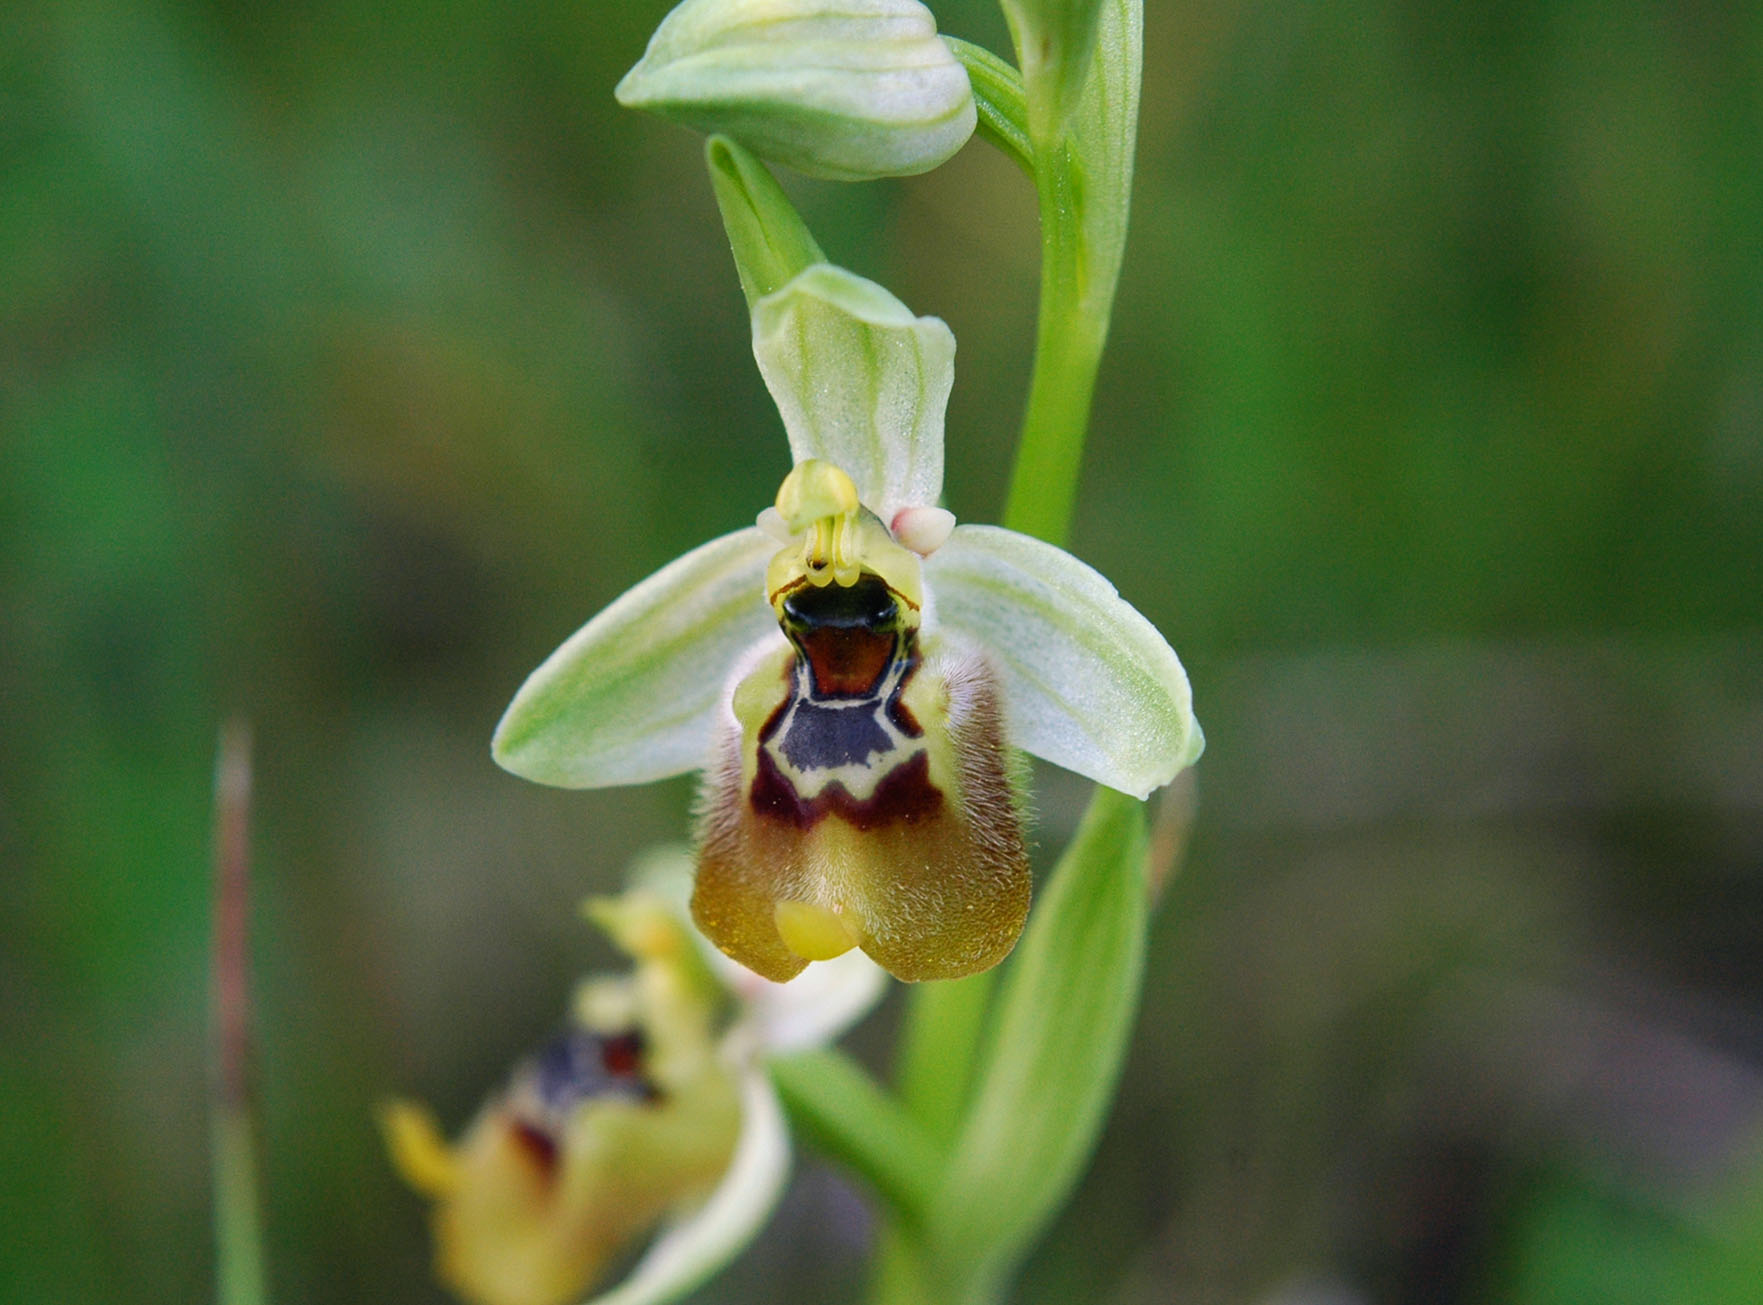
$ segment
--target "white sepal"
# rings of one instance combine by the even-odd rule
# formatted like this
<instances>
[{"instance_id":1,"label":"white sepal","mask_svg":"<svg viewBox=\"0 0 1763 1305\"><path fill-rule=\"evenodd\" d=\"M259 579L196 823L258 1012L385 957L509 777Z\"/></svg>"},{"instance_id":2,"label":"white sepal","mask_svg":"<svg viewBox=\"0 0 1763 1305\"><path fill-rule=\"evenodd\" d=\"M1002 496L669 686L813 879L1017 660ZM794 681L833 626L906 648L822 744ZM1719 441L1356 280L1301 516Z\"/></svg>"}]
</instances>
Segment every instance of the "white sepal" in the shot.
<instances>
[{"instance_id":1,"label":"white sepal","mask_svg":"<svg viewBox=\"0 0 1763 1305\"><path fill-rule=\"evenodd\" d=\"M786 1184L790 1162L790 1145L783 1111L764 1067L754 1063L741 1071L742 1126L728 1171L704 1203L682 1215L662 1232L630 1272L614 1289L592 1298L586 1305L661 1305L689 1293L737 1256L766 1223Z\"/></svg>"},{"instance_id":2,"label":"white sepal","mask_svg":"<svg viewBox=\"0 0 1763 1305\"><path fill-rule=\"evenodd\" d=\"M562 787L585 788L647 782L702 767L707 755L715 711L730 669L743 650L765 639L782 639L763 593L764 569L777 545L754 527L719 537L680 557L620 596L553 653L523 684L497 726L491 749L498 763L523 778Z\"/></svg>"},{"instance_id":3,"label":"white sepal","mask_svg":"<svg viewBox=\"0 0 1763 1305\"><path fill-rule=\"evenodd\" d=\"M1178 658L1162 635L1095 570L1057 547L999 527L963 525L925 563L926 584L937 596L936 616L941 628L981 646L997 667L1004 685L1011 744L1114 789L1143 798L1198 758L1204 741L1192 712L1190 684Z\"/></svg>"},{"instance_id":4,"label":"white sepal","mask_svg":"<svg viewBox=\"0 0 1763 1305\"><path fill-rule=\"evenodd\" d=\"M795 462L818 457L834 464L851 475L863 503L887 523L902 508L935 505L942 489L944 414L953 380L955 340L947 325L935 317L918 317L886 289L835 265L815 263L754 305L752 317L754 355L784 422Z\"/></svg>"},{"instance_id":5,"label":"white sepal","mask_svg":"<svg viewBox=\"0 0 1763 1305\"><path fill-rule=\"evenodd\" d=\"M752 1022L753 1036L767 1054L779 1054L827 1045L869 1013L885 994L887 972L856 949L834 959L815 963L787 983L777 983L750 972L718 951L710 954L713 966L746 1007L745 1019Z\"/></svg>"}]
</instances>

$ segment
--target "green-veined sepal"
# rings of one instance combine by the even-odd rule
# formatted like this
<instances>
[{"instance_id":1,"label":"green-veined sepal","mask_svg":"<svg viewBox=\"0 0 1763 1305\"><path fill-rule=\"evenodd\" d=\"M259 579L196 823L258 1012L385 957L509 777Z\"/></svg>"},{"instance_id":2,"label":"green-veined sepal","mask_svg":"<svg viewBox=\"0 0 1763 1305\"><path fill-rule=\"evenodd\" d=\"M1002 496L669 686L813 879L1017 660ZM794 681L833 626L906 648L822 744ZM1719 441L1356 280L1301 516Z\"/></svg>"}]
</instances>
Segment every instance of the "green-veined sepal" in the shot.
<instances>
[{"instance_id":1,"label":"green-veined sepal","mask_svg":"<svg viewBox=\"0 0 1763 1305\"><path fill-rule=\"evenodd\" d=\"M935 625L986 649L1001 675L1011 742L1035 756L1141 799L1199 757L1203 738L1192 711L1190 686L1179 660L1162 635L1095 570L1059 548L1019 533L992 526L960 525L945 545L925 560L926 588L935 594Z\"/></svg>"},{"instance_id":2,"label":"green-veined sepal","mask_svg":"<svg viewBox=\"0 0 1763 1305\"><path fill-rule=\"evenodd\" d=\"M497 762L513 773L540 783L579 788L642 783L697 769L707 759L716 711L729 673L743 650L780 637L763 592L764 567L777 545L754 527L713 539L671 563L623 594L555 651L523 684L498 725L491 747Z\"/></svg>"},{"instance_id":3,"label":"green-veined sepal","mask_svg":"<svg viewBox=\"0 0 1763 1305\"><path fill-rule=\"evenodd\" d=\"M947 325L935 317L919 317L883 287L839 267L824 263L811 266L754 305L752 316L754 355L785 423L794 460L823 459L850 474L864 504L888 523L900 508L935 505L942 489L944 414L953 379L955 340Z\"/></svg>"}]
</instances>

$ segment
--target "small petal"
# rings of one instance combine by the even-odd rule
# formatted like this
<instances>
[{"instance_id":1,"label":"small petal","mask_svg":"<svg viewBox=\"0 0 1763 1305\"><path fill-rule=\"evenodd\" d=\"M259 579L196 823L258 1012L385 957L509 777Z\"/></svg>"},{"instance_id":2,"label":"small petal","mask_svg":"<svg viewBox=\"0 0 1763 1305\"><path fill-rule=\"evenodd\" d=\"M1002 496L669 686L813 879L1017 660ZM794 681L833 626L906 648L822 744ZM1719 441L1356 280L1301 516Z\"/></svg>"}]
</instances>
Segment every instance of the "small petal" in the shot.
<instances>
[{"instance_id":1,"label":"small petal","mask_svg":"<svg viewBox=\"0 0 1763 1305\"><path fill-rule=\"evenodd\" d=\"M406 1183L421 1195L438 1200L452 1196L459 1184L459 1165L440 1130L433 1114L426 1106L406 1100L384 1102L378 1113L380 1125L395 1168Z\"/></svg>"},{"instance_id":2,"label":"small petal","mask_svg":"<svg viewBox=\"0 0 1763 1305\"><path fill-rule=\"evenodd\" d=\"M882 286L824 262L811 266L754 305L752 318L754 355L785 423L794 460L823 459L845 470L856 483L861 501L886 523L902 508L935 505L942 489L944 413L953 380L954 336L940 318L916 316Z\"/></svg>"},{"instance_id":3,"label":"small petal","mask_svg":"<svg viewBox=\"0 0 1763 1305\"><path fill-rule=\"evenodd\" d=\"M890 524L890 530L898 542L922 556L929 556L947 541L956 523L955 515L944 508L919 506L904 508L895 514Z\"/></svg>"},{"instance_id":4,"label":"small petal","mask_svg":"<svg viewBox=\"0 0 1763 1305\"><path fill-rule=\"evenodd\" d=\"M587 1305L658 1305L687 1294L735 1257L765 1224L786 1183L790 1157L787 1128L775 1091L763 1070L756 1067L743 1073L741 1085L742 1123L732 1160L721 1182L703 1204L663 1233L616 1288L592 1299Z\"/></svg>"},{"instance_id":5,"label":"small petal","mask_svg":"<svg viewBox=\"0 0 1763 1305\"><path fill-rule=\"evenodd\" d=\"M1193 716L1188 678L1169 643L1098 572L1060 549L1030 537L996 527L962 525L925 564L926 585L935 593L940 626L981 646L995 662L1003 680L1012 743L1041 758L1141 799L1198 758L1202 735Z\"/></svg>"},{"instance_id":6,"label":"small petal","mask_svg":"<svg viewBox=\"0 0 1763 1305\"><path fill-rule=\"evenodd\" d=\"M777 545L756 527L722 536L679 558L622 595L554 652L523 684L498 725L491 749L498 763L523 778L564 787L585 788L646 782L696 769L705 763L725 680L742 651L768 638L782 642L763 594L764 567Z\"/></svg>"},{"instance_id":7,"label":"small petal","mask_svg":"<svg viewBox=\"0 0 1763 1305\"><path fill-rule=\"evenodd\" d=\"M757 515L756 527L769 538L779 548L794 542L795 536L775 506L768 506Z\"/></svg>"},{"instance_id":8,"label":"small petal","mask_svg":"<svg viewBox=\"0 0 1763 1305\"><path fill-rule=\"evenodd\" d=\"M815 176L849 181L919 173L939 165L959 150L976 128L976 109L966 71L937 36L934 16L917 0L685 0L662 21L643 58L616 87L620 103L649 110L701 131L726 133L757 154Z\"/></svg>"}]
</instances>

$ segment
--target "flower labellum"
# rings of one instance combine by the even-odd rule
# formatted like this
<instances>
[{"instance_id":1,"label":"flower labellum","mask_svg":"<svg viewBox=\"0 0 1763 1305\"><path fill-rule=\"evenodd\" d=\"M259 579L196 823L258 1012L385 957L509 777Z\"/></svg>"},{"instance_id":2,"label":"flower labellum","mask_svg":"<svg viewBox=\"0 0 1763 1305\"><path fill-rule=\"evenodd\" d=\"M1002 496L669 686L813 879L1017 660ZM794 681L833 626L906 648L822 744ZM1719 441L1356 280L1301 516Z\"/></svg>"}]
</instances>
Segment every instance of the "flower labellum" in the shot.
<instances>
[{"instance_id":1,"label":"flower labellum","mask_svg":"<svg viewBox=\"0 0 1763 1305\"><path fill-rule=\"evenodd\" d=\"M424 1106L396 1101L383 1108L381 1122L394 1163L409 1185L432 1201L437 1275L470 1305L568 1305L592 1290L651 1233L659 1234L619 1281L604 1286L589 1305L656 1305L688 1293L741 1251L763 1225L787 1182L790 1140L766 1058L827 1043L875 1006L886 982L880 970L855 953L786 985L770 983L711 951L686 922L691 866L684 849L660 849L643 859L623 897L593 901L587 911L638 964L631 975L590 979L578 988L569 1027L520 1065L456 1143L449 1144Z\"/></svg>"},{"instance_id":2,"label":"flower labellum","mask_svg":"<svg viewBox=\"0 0 1763 1305\"><path fill-rule=\"evenodd\" d=\"M1023 925L1031 898L1028 863L1005 760L997 681L981 656L925 655L920 646L923 589L920 560L861 505L850 477L828 462L810 459L798 465L780 489L776 514L792 538L769 562L765 588L788 644L768 651L739 681L706 783L694 917L709 939L749 968L778 982L857 945L902 980L954 977L987 968L1008 953Z\"/></svg>"},{"instance_id":3,"label":"flower labellum","mask_svg":"<svg viewBox=\"0 0 1763 1305\"><path fill-rule=\"evenodd\" d=\"M735 1074L716 1054L708 1025L712 995L679 960L692 960L690 938L649 905L624 903L622 909L650 915L637 977L594 981L582 986L571 1026L516 1068L505 1090L487 1104L457 1144L445 1143L429 1111L410 1102L393 1102L381 1114L393 1160L411 1186L432 1200L437 1276L473 1305L561 1305L578 1299L637 1241L682 1203L704 1196L728 1168L741 1126L740 1094Z\"/></svg>"}]
</instances>

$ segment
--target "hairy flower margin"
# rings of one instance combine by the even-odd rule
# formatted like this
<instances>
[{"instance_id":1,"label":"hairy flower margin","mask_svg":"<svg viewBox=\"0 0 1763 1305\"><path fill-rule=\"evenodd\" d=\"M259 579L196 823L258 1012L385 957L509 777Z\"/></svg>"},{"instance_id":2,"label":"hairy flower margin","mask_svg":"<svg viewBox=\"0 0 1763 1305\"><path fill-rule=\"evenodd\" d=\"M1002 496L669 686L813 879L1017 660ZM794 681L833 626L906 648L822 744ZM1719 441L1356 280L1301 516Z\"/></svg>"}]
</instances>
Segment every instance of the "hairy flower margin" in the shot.
<instances>
[{"instance_id":1,"label":"hairy flower margin","mask_svg":"<svg viewBox=\"0 0 1763 1305\"><path fill-rule=\"evenodd\" d=\"M762 1227L786 1184L791 1150L784 1116L765 1066L769 1057L828 1043L873 1008L886 984L881 970L854 953L783 986L760 978L707 947L686 920L692 863L685 851L667 849L640 861L624 896L589 903L588 913L637 964L629 976L591 978L578 989L567 1029L515 1069L507 1086L487 1102L456 1144L446 1142L428 1109L407 1101L389 1102L380 1115L393 1163L411 1186L432 1201L437 1274L471 1305L566 1305L601 1284L609 1268L653 1234L653 1242L622 1279L593 1297L587 1305L655 1305L687 1293L736 1256Z\"/></svg>"},{"instance_id":2,"label":"hairy flower margin","mask_svg":"<svg viewBox=\"0 0 1763 1305\"><path fill-rule=\"evenodd\" d=\"M973 855L1017 828L1012 798L971 784L967 759L992 755L1003 774L1002 742L1137 798L1167 783L1202 750L1186 674L1166 640L1098 573L1060 548L1000 527L959 524L941 506L944 411L953 380L954 337L940 319L916 316L883 287L822 261L752 303L753 352L785 424L795 470L757 525L712 539L635 586L584 626L527 679L494 734L495 760L521 777L567 788L635 784L700 769L708 772L694 917L719 948L774 980L856 944L901 979L958 977L1001 961L1020 931L1027 908L1026 860ZM790 620L787 593L848 589L863 577L875 579L911 630L936 693L878 678L872 691L816 706L819 720L849 722L829 709L862 705L873 720L865 743L845 725L795 751L776 732L793 698L745 686L823 671L803 636L860 619L837 611ZM874 812L865 805L892 768L928 752L932 787L953 812L948 839L922 838L922 804ZM767 749L794 786L783 806L760 793ZM794 841L767 838L789 824L807 832ZM831 793L836 811L823 821L822 797ZM791 774L791 755L810 769Z\"/></svg>"}]
</instances>

